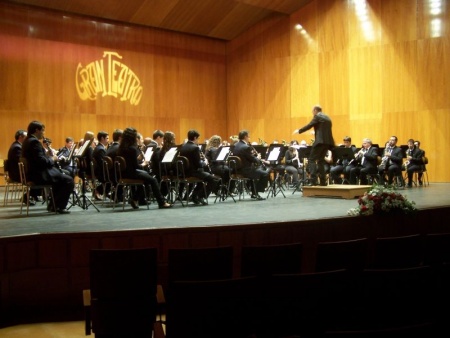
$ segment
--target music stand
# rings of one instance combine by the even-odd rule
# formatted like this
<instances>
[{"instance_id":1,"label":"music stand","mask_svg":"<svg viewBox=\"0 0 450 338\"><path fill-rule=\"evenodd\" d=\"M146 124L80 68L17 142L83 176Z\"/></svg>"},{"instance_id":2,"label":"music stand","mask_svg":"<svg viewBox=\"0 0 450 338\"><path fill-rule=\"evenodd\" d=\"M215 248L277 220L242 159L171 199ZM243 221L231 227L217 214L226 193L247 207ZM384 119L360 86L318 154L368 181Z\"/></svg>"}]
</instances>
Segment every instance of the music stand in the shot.
<instances>
[{"instance_id":1,"label":"music stand","mask_svg":"<svg viewBox=\"0 0 450 338\"><path fill-rule=\"evenodd\" d=\"M214 161L217 163L222 165L222 169L224 167L229 156L231 147L229 146L223 146L219 148L220 150L217 155L216 159ZM228 189L228 185L226 184L221 180L220 192L216 197L216 198L214 202L215 203L219 197L221 201L225 201L229 195L233 200L235 202L236 202L234 198L230 193Z\"/></svg>"},{"instance_id":2,"label":"music stand","mask_svg":"<svg viewBox=\"0 0 450 338\"><path fill-rule=\"evenodd\" d=\"M93 138L85 141L75 156L74 154L73 157L78 158L80 165L78 172L78 174L81 180L81 197L74 191L75 197L74 201L68 210L74 205L79 205L82 209L87 210L89 206L93 206L99 213L101 211L95 205L90 198L86 196L86 171L91 165L86 163L87 159L86 157L86 153L93 141ZM84 163L85 168L82 168Z\"/></svg>"},{"instance_id":3,"label":"music stand","mask_svg":"<svg viewBox=\"0 0 450 338\"><path fill-rule=\"evenodd\" d=\"M274 197L279 193L281 193L285 199L286 196L284 194L281 182L281 177L279 171L276 167L281 161L284 155L284 146L281 144L273 144L269 146L269 151L267 155L267 159L270 163L271 169L274 174L274 178L271 183L269 188L267 198L271 195Z\"/></svg>"},{"instance_id":4,"label":"music stand","mask_svg":"<svg viewBox=\"0 0 450 338\"><path fill-rule=\"evenodd\" d=\"M338 159L346 160L350 161L350 160L354 159L354 153L352 149L353 148L347 148L335 147L333 150L333 156Z\"/></svg>"},{"instance_id":5,"label":"music stand","mask_svg":"<svg viewBox=\"0 0 450 338\"><path fill-rule=\"evenodd\" d=\"M179 152L179 146L174 146L169 149L164 155L164 156L160 162L160 169L161 183L164 181L168 186L168 190L170 202L173 203L177 199L181 200L177 188L177 186L173 187L171 177L176 175L171 171L173 167L173 164L175 161ZM168 179L163 180L162 177L166 177ZM175 193L175 198L174 196Z\"/></svg>"},{"instance_id":6,"label":"music stand","mask_svg":"<svg viewBox=\"0 0 450 338\"><path fill-rule=\"evenodd\" d=\"M311 152L312 146L308 146L306 147L299 147L298 150L298 154L299 158L301 158L303 163L303 167L302 178L299 183L295 188L292 194L293 194L297 191L303 192L302 187L303 186L307 184L309 179L306 178L306 170L305 159L309 158Z\"/></svg>"}]
</instances>

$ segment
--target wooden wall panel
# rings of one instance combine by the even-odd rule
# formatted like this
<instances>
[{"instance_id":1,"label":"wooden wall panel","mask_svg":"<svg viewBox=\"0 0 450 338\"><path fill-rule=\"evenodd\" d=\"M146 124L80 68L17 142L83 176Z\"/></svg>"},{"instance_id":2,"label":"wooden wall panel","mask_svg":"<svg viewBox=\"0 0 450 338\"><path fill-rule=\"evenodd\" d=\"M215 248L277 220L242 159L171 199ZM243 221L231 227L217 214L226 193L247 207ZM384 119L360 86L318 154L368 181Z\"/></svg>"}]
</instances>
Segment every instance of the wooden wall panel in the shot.
<instances>
[{"instance_id":1,"label":"wooden wall panel","mask_svg":"<svg viewBox=\"0 0 450 338\"><path fill-rule=\"evenodd\" d=\"M450 133L441 120L447 123L450 104L446 89L448 85L449 62L445 55L450 53L450 1L445 0L439 14L432 14L429 1L391 0L370 0L363 2L366 15L358 16L354 2L334 0L319 1L315 0L290 16L289 32L290 36L290 70L291 84L290 93L290 118L275 120L261 113L264 122L247 109L249 104L257 108L260 102L276 101L276 92L249 91L247 87L253 83L255 73L279 71L277 60L266 57L265 50L274 45L259 34L263 31L264 23L257 25L228 44L228 127L237 119L254 124L259 134L261 124L286 123L290 127L276 127L281 135L273 136L266 130L263 139L282 138L284 130L293 130L310 122L312 105L320 103L333 120L333 131L336 142L341 144L343 136L348 135L353 138L353 143L359 146L363 137L370 137L374 143L382 144L392 135L399 136L399 144L405 144L409 138L419 139L431 160L427 168L432 182L450 182L450 174L446 169L450 163L446 158L438 155L437 142L446 142ZM433 30L435 19L440 19L441 30ZM260 86L267 86L274 76L270 74ZM304 134L290 137L298 139L307 139L312 135ZM303 31L294 29L297 24L302 25ZM248 60L253 60L250 73Z\"/></svg>"},{"instance_id":2,"label":"wooden wall panel","mask_svg":"<svg viewBox=\"0 0 450 338\"><path fill-rule=\"evenodd\" d=\"M205 137L205 121L209 119L219 121L207 134L226 134L226 48L222 41L137 27L98 22L77 17L2 3L0 7L0 42L2 46L0 53L0 77L3 83L9 83L0 94L1 133L0 158L5 158L15 132L19 129L26 129L31 120L41 120L46 126L46 136L52 139L54 149L63 146L65 137L71 136L78 140L89 130L97 134L101 129L111 133L117 128L135 127L145 136L150 136L155 129L173 130L184 135L188 131L182 119L196 119L200 125L190 124L189 128L199 129ZM76 81L77 67L85 67L94 62L104 62L105 80L107 87L109 74L108 56L105 52L115 53L111 58L121 63L114 70L117 79L124 64L137 77L142 87L142 96L136 105L129 99L121 100L120 93L114 97L107 91L92 95L91 99L82 100L77 92Z\"/></svg>"}]
</instances>

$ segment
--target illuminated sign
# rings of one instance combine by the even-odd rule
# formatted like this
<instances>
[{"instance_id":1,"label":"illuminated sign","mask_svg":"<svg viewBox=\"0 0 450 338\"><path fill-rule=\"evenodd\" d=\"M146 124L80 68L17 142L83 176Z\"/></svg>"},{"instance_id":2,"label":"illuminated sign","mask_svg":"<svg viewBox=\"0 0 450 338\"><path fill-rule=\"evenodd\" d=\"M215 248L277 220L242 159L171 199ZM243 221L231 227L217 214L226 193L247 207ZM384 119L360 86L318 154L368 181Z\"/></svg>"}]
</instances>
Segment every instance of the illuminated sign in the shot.
<instances>
[{"instance_id":1,"label":"illuminated sign","mask_svg":"<svg viewBox=\"0 0 450 338\"><path fill-rule=\"evenodd\" d=\"M76 86L79 97L83 100L96 100L97 94L101 93L102 97L108 96L112 96L123 101L128 101L133 105L138 105L142 97L143 92L143 88L138 77L130 68L120 61L123 58L118 53L114 52L105 51L102 59L96 60L83 67L80 62L77 67L76 76Z\"/></svg>"}]
</instances>

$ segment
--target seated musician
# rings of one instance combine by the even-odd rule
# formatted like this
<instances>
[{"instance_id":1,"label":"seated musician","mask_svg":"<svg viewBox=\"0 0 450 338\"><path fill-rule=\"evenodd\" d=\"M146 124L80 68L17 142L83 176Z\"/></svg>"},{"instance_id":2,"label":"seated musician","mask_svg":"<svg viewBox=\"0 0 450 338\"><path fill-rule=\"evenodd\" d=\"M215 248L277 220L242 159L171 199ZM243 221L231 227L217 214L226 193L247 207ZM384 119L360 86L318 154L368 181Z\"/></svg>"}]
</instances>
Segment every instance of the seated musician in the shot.
<instances>
[{"instance_id":1,"label":"seated musician","mask_svg":"<svg viewBox=\"0 0 450 338\"><path fill-rule=\"evenodd\" d=\"M201 151L198 145L198 141L200 134L195 130L189 130L187 134L187 141L181 146L179 155L187 158L189 162L189 170L185 175L196 177L202 180L206 183L206 197L202 185L198 184L195 186L192 195L192 201L196 204L206 205L207 203L205 199L209 196L211 192L217 190L218 181L214 175L205 170L207 164L202 156Z\"/></svg>"},{"instance_id":2,"label":"seated musician","mask_svg":"<svg viewBox=\"0 0 450 338\"><path fill-rule=\"evenodd\" d=\"M417 173L422 174L423 164L423 151L417 148L416 147L413 139L409 139L407 143L409 149L406 151L406 155L405 170L407 171L408 181L407 187L410 188L412 187L413 176L414 172L419 172ZM419 179L419 184L421 185L422 181Z\"/></svg>"},{"instance_id":3,"label":"seated musician","mask_svg":"<svg viewBox=\"0 0 450 338\"><path fill-rule=\"evenodd\" d=\"M223 144L220 135L213 135L209 140L205 152L205 156L208 161L212 174L219 176L222 180L222 183L227 186L230 180L230 168L226 165L225 161L218 161L216 160L219 154ZM232 180L230 187L230 192L234 191L235 182Z\"/></svg>"},{"instance_id":4,"label":"seated musician","mask_svg":"<svg viewBox=\"0 0 450 338\"><path fill-rule=\"evenodd\" d=\"M48 203L48 209L51 213L55 211L60 214L66 214L71 213L66 208L68 202L71 194L74 188L74 181L72 177L65 174L55 167L57 159L56 155L49 157L46 152L40 141L44 138L45 130L45 125L38 121L33 121L28 125L27 138L23 141L22 152L22 156L27 159L28 167L28 180L40 184L52 184L54 203L57 209L53 211L53 203Z\"/></svg>"},{"instance_id":5,"label":"seated musician","mask_svg":"<svg viewBox=\"0 0 450 338\"><path fill-rule=\"evenodd\" d=\"M125 178L139 179L144 181L146 187L150 186L153 194L156 199L160 209L171 208L172 204L167 203L165 199L161 194L157 180L147 172L141 168L138 162L138 158L141 154L137 144L138 140L138 132L133 128L126 128L123 133L121 143L120 143L117 155L124 157L126 164L126 169L124 173ZM139 200L142 200L140 195L144 192L138 189L133 191L129 204L135 209L139 209Z\"/></svg>"},{"instance_id":6,"label":"seated musician","mask_svg":"<svg viewBox=\"0 0 450 338\"><path fill-rule=\"evenodd\" d=\"M106 155L106 148L109 142L109 134L104 131L100 131L97 135L98 144L96 146L93 152L92 156L95 161L94 173L96 178L99 182L104 183L105 179L103 172L103 159ZM103 191L103 186L101 185L95 186L94 197L97 200L102 200L103 193L107 194L110 191Z\"/></svg>"},{"instance_id":7,"label":"seated musician","mask_svg":"<svg viewBox=\"0 0 450 338\"><path fill-rule=\"evenodd\" d=\"M385 173L387 173L388 179L387 185L393 185L393 179L396 175L401 177L401 172L403 157L402 149L396 145L398 140L396 136L391 136L388 144L385 149L382 161L383 165L379 165L378 172L381 178L380 184L385 185ZM403 186L403 180L400 185Z\"/></svg>"},{"instance_id":8,"label":"seated musician","mask_svg":"<svg viewBox=\"0 0 450 338\"><path fill-rule=\"evenodd\" d=\"M422 169L419 171L418 176L418 180L419 186L422 186L423 184L422 180L423 174L426 170L426 163L423 163L422 165ZM422 157L425 157L425 150L424 150L420 148L420 141L416 140L415 140L414 144L416 148L422 151Z\"/></svg>"},{"instance_id":9,"label":"seated musician","mask_svg":"<svg viewBox=\"0 0 450 338\"><path fill-rule=\"evenodd\" d=\"M233 155L240 157L243 166L239 169L241 174L245 177L255 180L257 180L256 185L256 189L254 189L252 184L252 193L251 198L258 200L264 200L264 198L258 194L264 192L267 187L269 179L269 172L259 167L262 164L270 164L270 162L262 159L258 158L258 154L255 153L254 148L250 146L250 140L249 133L246 129L239 132L239 141L234 145Z\"/></svg>"},{"instance_id":10,"label":"seated musician","mask_svg":"<svg viewBox=\"0 0 450 338\"><path fill-rule=\"evenodd\" d=\"M72 149L74 146L74 139L71 137L67 137L65 141L65 146L59 149L56 155L57 155L61 168L69 173L70 176L74 177L75 175L76 167L75 163L73 159L69 159Z\"/></svg>"},{"instance_id":11,"label":"seated musician","mask_svg":"<svg viewBox=\"0 0 450 338\"><path fill-rule=\"evenodd\" d=\"M303 175L303 164L300 159L297 148L298 146L297 141L291 141L288 149L285 154L285 170L292 178L292 187L296 187L300 184L299 175Z\"/></svg>"},{"instance_id":12,"label":"seated musician","mask_svg":"<svg viewBox=\"0 0 450 338\"><path fill-rule=\"evenodd\" d=\"M349 164L352 159L346 158L341 158L336 159L335 165L331 167L330 172L330 176L334 184L342 184L343 182L341 176L343 173L345 179L347 183L349 182L350 170L355 166L354 161ZM343 138L343 144L344 148L351 148L354 154L355 154L357 150L356 147L351 145L351 137L347 136Z\"/></svg>"},{"instance_id":13,"label":"seated musician","mask_svg":"<svg viewBox=\"0 0 450 338\"><path fill-rule=\"evenodd\" d=\"M363 141L361 150L355 154L355 158L354 161L358 164L350 169L350 184L357 185L357 179L359 176L360 184L364 185L368 184L367 174L377 174L378 152L378 148L372 146L372 140L366 137Z\"/></svg>"},{"instance_id":14,"label":"seated musician","mask_svg":"<svg viewBox=\"0 0 450 338\"><path fill-rule=\"evenodd\" d=\"M161 193L166 197L169 193L169 188L168 184L161 184L162 176L172 176L176 174L176 168L174 164L170 163L162 164L162 159L163 161L165 155L171 148L176 146L175 138L175 134L171 131L167 131L161 135L160 136L160 131L155 131L153 138L158 142L158 146L155 149L152 155L151 160L151 165L152 171L160 184Z\"/></svg>"}]
</instances>

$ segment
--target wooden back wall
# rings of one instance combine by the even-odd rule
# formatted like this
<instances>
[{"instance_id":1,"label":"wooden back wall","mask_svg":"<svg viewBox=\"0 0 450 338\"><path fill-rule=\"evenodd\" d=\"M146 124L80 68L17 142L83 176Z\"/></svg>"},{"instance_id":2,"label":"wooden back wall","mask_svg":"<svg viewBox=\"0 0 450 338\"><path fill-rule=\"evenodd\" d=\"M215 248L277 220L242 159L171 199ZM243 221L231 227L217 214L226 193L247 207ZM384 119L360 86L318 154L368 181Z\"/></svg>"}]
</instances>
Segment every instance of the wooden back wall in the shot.
<instances>
[{"instance_id":1,"label":"wooden back wall","mask_svg":"<svg viewBox=\"0 0 450 338\"><path fill-rule=\"evenodd\" d=\"M439 10L432 12L431 1L407 0L381 0L359 1L361 7L356 8L357 1L327 0L315 0L289 17L274 17L259 24L229 43L227 47L228 61L227 70L228 92L228 130L249 129L252 142L260 138L269 143L275 139L289 141L293 139L309 141L315 137L308 132L301 135L292 135L293 130L305 125L312 119L311 110L313 105L320 104L333 121L333 133L336 143L341 143L345 135L351 136L354 144L360 148L363 138L368 137L383 147L391 135L397 136L399 145L405 144L411 138L419 140L429 159L428 171L430 180L434 182L450 182L449 159L442 148L448 145L450 137L450 76L450 62L446 55L450 55L450 0L442 1ZM295 29L299 23L302 29Z\"/></svg>"},{"instance_id":2,"label":"wooden back wall","mask_svg":"<svg viewBox=\"0 0 450 338\"><path fill-rule=\"evenodd\" d=\"M318 102L332 118L335 141L341 144L343 136L350 135L355 145L360 146L363 137L368 137L382 146L393 134L399 138L399 144L405 144L409 138L419 139L431 163L427 166L431 182L450 182L449 159L440 149L449 142L450 103L449 86L450 63L445 56L450 54L450 0L442 1L440 11L431 12L431 0L381 0L359 1L364 6L356 8L357 1L315 0L289 17L275 16L260 23L230 42L101 21L4 3L0 4L0 78L2 82L0 93L1 140L0 157L5 159L16 129L25 129L31 120L40 120L46 124L46 136L52 139L54 148L62 147L66 135L79 139L89 130L95 133L103 129L111 134L115 128L135 127L145 136L150 136L155 129L173 130L181 143L189 129L194 128L200 131L202 141L214 134L227 138L243 129L250 129L252 141L310 140L315 137L308 132L302 135L292 135L292 131L308 123L311 118L311 107Z\"/></svg>"}]
</instances>

